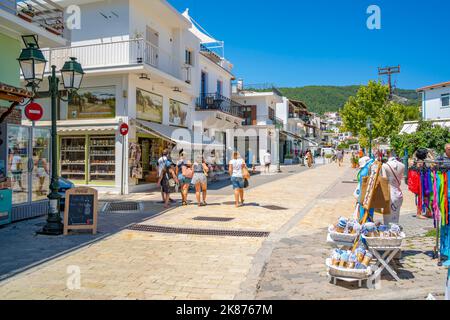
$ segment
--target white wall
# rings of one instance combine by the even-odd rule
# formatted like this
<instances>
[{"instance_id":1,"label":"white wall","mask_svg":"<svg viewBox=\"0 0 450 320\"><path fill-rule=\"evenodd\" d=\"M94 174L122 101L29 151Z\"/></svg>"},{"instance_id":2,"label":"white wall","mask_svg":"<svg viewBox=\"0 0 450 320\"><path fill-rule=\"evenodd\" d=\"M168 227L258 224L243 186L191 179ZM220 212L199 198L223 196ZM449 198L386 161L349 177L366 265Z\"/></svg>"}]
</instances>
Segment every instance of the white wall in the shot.
<instances>
[{"instance_id":1,"label":"white wall","mask_svg":"<svg viewBox=\"0 0 450 320\"><path fill-rule=\"evenodd\" d=\"M450 118L450 107L442 108L441 95L444 94L450 93L450 87L445 88L439 88L423 92L423 106L422 110L424 120L430 120Z\"/></svg>"},{"instance_id":2,"label":"white wall","mask_svg":"<svg viewBox=\"0 0 450 320\"><path fill-rule=\"evenodd\" d=\"M191 96L185 93L174 92L171 88L168 88L160 84L154 83L148 80L143 80L139 79L137 75L130 75L128 85L128 96L129 114L128 112L130 118L136 118L136 88L140 88L140 89L154 93L163 97L163 124L169 125L169 113L170 99L172 99L184 103L188 105L188 110L187 122L190 129L192 128L193 117L193 113L195 109L194 104L194 98Z\"/></svg>"},{"instance_id":3,"label":"white wall","mask_svg":"<svg viewBox=\"0 0 450 320\"><path fill-rule=\"evenodd\" d=\"M289 100L285 97L282 98L283 101L279 103L276 104L276 117L280 118L284 122L284 126L285 130L290 130L289 126L288 128L289 107Z\"/></svg>"},{"instance_id":4,"label":"white wall","mask_svg":"<svg viewBox=\"0 0 450 320\"><path fill-rule=\"evenodd\" d=\"M80 5L81 11L81 29L76 29L72 30L72 45L77 45L126 40L131 36L129 28L129 0L110 0ZM102 14L106 15L107 18L103 17Z\"/></svg>"},{"instance_id":5,"label":"white wall","mask_svg":"<svg viewBox=\"0 0 450 320\"><path fill-rule=\"evenodd\" d=\"M217 93L217 82L218 80L222 81L222 95L228 98L232 97L231 96L231 81L232 75L221 67L216 64L212 61L201 54L199 54L200 68L198 76L199 76L197 91L196 92L200 93L201 71L207 73L207 84L208 88L207 93Z\"/></svg>"}]
</instances>

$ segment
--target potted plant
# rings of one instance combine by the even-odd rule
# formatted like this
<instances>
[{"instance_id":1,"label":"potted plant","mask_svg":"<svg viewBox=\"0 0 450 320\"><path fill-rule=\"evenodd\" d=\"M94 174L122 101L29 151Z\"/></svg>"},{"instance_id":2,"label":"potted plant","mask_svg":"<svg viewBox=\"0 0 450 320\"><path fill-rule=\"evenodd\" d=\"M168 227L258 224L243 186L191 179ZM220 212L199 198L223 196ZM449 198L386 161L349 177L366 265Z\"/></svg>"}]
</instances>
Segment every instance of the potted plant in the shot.
<instances>
[{"instance_id":1,"label":"potted plant","mask_svg":"<svg viewBox=\"0 0 450 320\"><path fill-rule=\"evenodd\" d=\"M358 157L353 155L351 159L352 168L358 168L359 166L359 159Z\"/></svg>"},{"instance_id":2,"label":"potted plant","mask_svg":"<svg viewBox=\"0 0 450 320\"><path fill-rule=\"evenodd\" d=\"M33 7L29 4L27 4L27 7L20 10L19 16L23 19L29 22L32 22L35 15L35 13Z\"/></svg>"}]
</instances>

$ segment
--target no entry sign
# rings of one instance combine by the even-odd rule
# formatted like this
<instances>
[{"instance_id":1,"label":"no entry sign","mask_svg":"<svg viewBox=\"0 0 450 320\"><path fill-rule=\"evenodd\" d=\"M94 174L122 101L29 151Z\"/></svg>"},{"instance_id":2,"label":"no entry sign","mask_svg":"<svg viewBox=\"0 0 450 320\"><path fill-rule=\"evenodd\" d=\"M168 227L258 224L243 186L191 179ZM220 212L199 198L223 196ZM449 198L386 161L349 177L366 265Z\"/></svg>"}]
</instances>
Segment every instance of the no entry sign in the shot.
<instances>
[{"instance_id":1,"label":"no entry sign","mask_svg":"<svg viewBox=\"0 0 450 320\"><path fill-rule=\"evenodd\" d=\"M34 102L32 102L26 106L24 110L25 114L26 117L31 121L38 121L42 118L43 114L43 110L42 106Z\"/></svg>"},{"instance_id":2,"label":"no entry sign","mask_svg":"<svg viewBox=\"0 0 450 320\"><path fill-rule=\"evenodd\" d=\"M123 123L119 126L119 130L120 134L124 136L128 134L129 130L129 128L128 124L124 123Z\"/></svg>"}]
</instances>

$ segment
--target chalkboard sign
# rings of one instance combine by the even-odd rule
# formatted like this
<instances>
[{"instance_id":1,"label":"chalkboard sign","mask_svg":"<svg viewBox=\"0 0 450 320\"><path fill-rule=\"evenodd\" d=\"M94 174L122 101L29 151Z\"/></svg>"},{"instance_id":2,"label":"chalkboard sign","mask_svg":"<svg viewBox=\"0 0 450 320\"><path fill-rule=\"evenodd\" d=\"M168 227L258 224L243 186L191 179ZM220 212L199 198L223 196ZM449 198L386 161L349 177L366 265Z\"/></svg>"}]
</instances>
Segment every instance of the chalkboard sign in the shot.
<instances>
[{"instance_id":1,"label":"chalkboard sign","mask_svg":"<svg viewBox=\"0 0 450 320\"><path fill-rule=\"evenodd\" d=\"M96 234L97 226L97 218L98 196L97 190L85 187L69 189L66 193L66 199L64 217L64 234L67 235L69 230L79 230L83 229L92 230L93 234Z\"/></svg>"}]
</instances>

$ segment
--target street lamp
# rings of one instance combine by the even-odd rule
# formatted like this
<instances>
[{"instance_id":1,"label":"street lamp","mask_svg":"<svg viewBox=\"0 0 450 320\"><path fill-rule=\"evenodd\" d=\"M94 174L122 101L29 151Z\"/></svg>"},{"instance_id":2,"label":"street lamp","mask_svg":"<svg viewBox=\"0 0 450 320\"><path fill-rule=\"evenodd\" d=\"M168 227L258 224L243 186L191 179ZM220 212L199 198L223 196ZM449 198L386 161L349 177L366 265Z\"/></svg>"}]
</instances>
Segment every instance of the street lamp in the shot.
<instances>
[{"instance_id":1,"label":"street lamp","mask_svg":"<svg viewBox=\"0 0 450 320\"><path fill-rule=\"evenodd\" d=\"M26 48L23 49L18 59L19 63L24 79L28 82L28 86L32 86L31 87L33 91L43 79L45 70L46 62L45 58L37 43L37 38L32 38L36 40L30 42L26 37L23 37L25 45L26 43Z\"/></svg>"},{"instance_id":2,"label":"street lamp","mask_svg":"<svg viewBox=\"0 0 450 320\"><path fill-rule=\"evenodd\" d=\"M372 134L373 126L371 117L368 117L366 124L369 131L369 157L372 158Z\"/></svg>"},{"instance_id":3,"label":"street lamp","mask_svg":"<svg viewBox=\"0 0 450 320\"><path fill-rule=\"evenodd\" d=\"M52 150L51 159L52 167L49 200L49 207L47 221L40 234L51 235L59 235L63 233L63 225L61 221L60 210L60 196L58 192L59 187L57 165L58 158L57 155L57 99L62 99L58 91L59 80L56 75L56 65L51 65L51 74L48 78L49 82L49 92L51 100L51 146ZM25 79L34 91L39 82L42 81L45 68L46 61L41 51L32 44L26 44L27 48L23 49L19 59L19 63ZM66 62L61 70L64 88L71 92L79 90L84 73L82 68L75 58L71 58Z\"/></svg>"}]
</instances>

